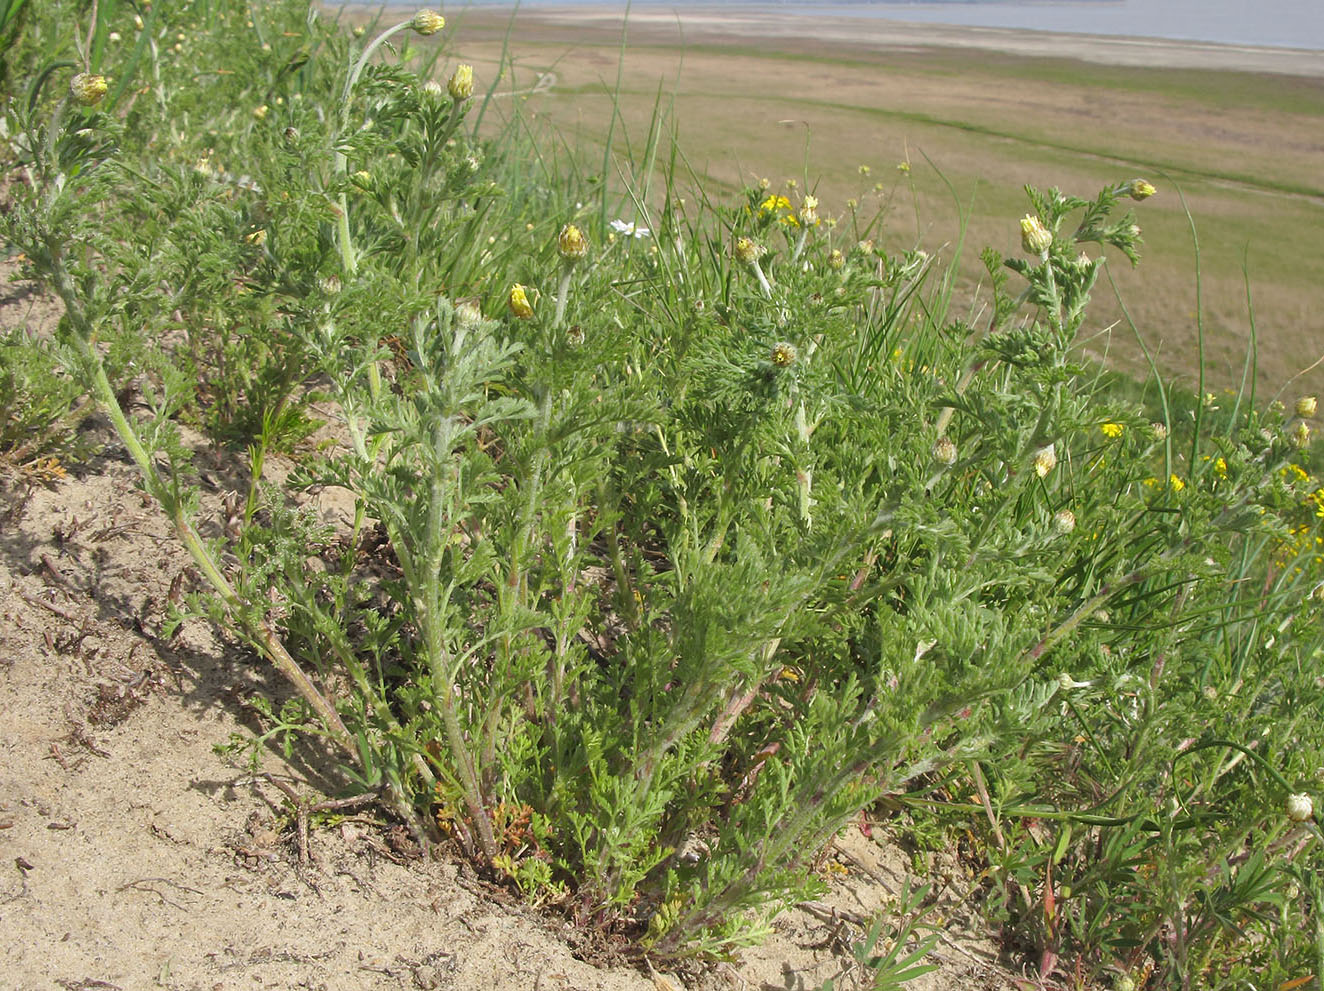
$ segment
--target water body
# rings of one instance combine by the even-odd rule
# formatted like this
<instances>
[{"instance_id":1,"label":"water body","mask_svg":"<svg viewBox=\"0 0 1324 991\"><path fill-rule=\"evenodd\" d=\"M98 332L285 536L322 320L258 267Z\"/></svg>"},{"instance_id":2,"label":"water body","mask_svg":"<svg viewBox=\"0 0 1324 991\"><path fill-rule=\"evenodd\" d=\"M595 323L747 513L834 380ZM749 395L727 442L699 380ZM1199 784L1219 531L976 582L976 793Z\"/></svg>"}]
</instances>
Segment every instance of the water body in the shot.
<instances>
[{"instance_id":1,"label":"water body","mask_svg":"<svg viewBox=\"0 0 1324 991\"><path fill-rule=\"evenodd\" d=\"M763 10L802 15L810 20L816 14L878 18L913 22L1186 40L1324 51L1324 0L935 0L914 3L907 0L824 0L764 0L758 3L737 2L707 3L679 0L633 0L633 8L702 8L737 11ZM625 9L625 0L525 0L519 5L527 8L577 6ZM466 7L511 8L514 3L471 0L444 5L449 10ZM415 6L414 0L389 0L394 5Z\"/></svg>"}]
</instances>

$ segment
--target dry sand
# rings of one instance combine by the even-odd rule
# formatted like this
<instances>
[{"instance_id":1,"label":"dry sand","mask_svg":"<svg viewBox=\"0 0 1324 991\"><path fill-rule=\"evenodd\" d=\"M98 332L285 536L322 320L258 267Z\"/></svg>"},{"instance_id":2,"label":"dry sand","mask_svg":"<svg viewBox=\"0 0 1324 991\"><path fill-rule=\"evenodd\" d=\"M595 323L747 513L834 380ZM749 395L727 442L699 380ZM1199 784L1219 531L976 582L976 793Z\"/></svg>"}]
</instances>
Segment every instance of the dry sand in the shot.
<instances>
[{"instance_id":1,"label":"dry sand","mask_svg":"<svg viewBox=\"0 0 1324 991\"><path fill-rule=\"evenodd\" d=\"M784 52L803 45L845 52L920 49L964 49L1032 57L1065 58L1117 66L1206 69L1316 77L1324 76L1324 51L1229 45L1174 40L925 24L875 17L805 16L746 8L722 10L712 5L660 9L654 7L634 8L629 13L629 36L632 42L650 44L735 45L770 43ZM520 23L530 30L570 29L583 41L592 42L606 35L619 38L625 5L618 9L575 6L526 8L519 12ZM462 9L450 16L456 29L490 23L510 16L486 9Z\"/></svg>"}]
</instances>

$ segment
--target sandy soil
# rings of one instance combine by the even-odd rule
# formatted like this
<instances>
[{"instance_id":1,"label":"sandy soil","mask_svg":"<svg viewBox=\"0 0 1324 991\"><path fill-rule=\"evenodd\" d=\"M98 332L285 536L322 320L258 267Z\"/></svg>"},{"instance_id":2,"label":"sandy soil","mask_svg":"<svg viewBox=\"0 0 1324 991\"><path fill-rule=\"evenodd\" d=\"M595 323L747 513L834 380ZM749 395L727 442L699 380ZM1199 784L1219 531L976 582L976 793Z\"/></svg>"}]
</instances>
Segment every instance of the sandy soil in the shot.
<instances>
[{"instance_id":1,"label":"sandy soil","mask_svg":"<svg viewBox=\"0 0 1324 991\"><path fill-rule=\"evenodd\" d=\"M336 810L342 818L301 831L298 807L316 814L318 803L348 794L326 754L308 745L287 758L273 748L256 777L214 749L255 726L247 701L257 692L279 701L287 692L257 659L194 619L170 637L162 629L168 601L193 582L190 563L154 503L137 488L134 468L106 425L92 425L104 455L52 485L33 484L0 461L0 974L0 985L20 991L166 988L189 991L260 988L374 991L400 988L605 991L816 988L848 967L851 941L907 884L909 860L877 829L869 840L854 828L840 838L828 860L831 897L785 914L767 944L721 967L658 975L627 964L617 948L480 880L458 857L421 860L404 830L368 804ZM958 867L937 863L923 879L933 884L944 940L932 958L941 968L911 986L922 991L1000 991L1013 980L968 906L972 882ZM239 459L199 447L196 462L204 483L202 529L213 533L223 524L222 498L239 472ZM49 328L58 308L10 284L0 267L0 327ZM322 506L329 519L340 518L338 506Z\"/></svg>"}]
</instances>

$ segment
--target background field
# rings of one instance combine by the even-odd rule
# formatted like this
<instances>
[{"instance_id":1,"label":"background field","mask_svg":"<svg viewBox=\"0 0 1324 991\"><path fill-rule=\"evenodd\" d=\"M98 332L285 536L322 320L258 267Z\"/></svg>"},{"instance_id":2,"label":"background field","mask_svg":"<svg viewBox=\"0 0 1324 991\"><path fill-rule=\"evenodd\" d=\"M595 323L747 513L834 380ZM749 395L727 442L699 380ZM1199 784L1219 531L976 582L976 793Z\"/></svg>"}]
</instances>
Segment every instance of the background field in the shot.
<instances>
[{"instance_id":1,"label":"background field","mask_svg":"<svg viewBox=\"0 0 1324 991\"><path fill-rule=\"evenodd\" d=\"M858 198L865 216L880 196L890 207L884 241L951 255L958 211L970 211L963 288L972 300L981 270L976 252L985 245L1016 252L1024 182L1076 193L1134 174L1152 178L1162 192L1138 211L1147 249L1136 273L1119 255L1109 261L1128 308L1165 372L1196 385L1196 256L1179 188L1195 220L1200 248L1209 386L1222 389L1240 382L1251 329L1246 295L1253 298L1261 397L1324 389L1324 370L1317 368L1288 383L1324 353L1317 307L1324 271L1318 231L1324 221L1324 84L1308 54L1282 65L1294 75L1215 69L1143 67L954 47L1002 40L999 33L947 31L952 47L912 43L913 30L889 40L885 24L861 21L860 41L818 40L779 33L719 35L714 25L632 20L622 61L622 28L604 17L573 23L541 12L520 12L511 33L516 70L500 89L527 89L549 72L526 105L598 161L616 100L625 125L616 129L617 168L641 147L658 102L669 114L688 165L708 192L719 195L767 176L777 190L788 177L818 192L825 215L848 216L847 199ZM1258 66L1254 53L1175 43L1147 46L1077 38L1070 52L1090 58ZM511 22L507 13L467 10L450 17L457 57L473 61L484 86L496 70ZM1139 370L1143 358L1104 281L1092 314L1090 350L1118 367ZM926 28L919 40L932 41L943 30Z\"/></svg>"}]
</instances>

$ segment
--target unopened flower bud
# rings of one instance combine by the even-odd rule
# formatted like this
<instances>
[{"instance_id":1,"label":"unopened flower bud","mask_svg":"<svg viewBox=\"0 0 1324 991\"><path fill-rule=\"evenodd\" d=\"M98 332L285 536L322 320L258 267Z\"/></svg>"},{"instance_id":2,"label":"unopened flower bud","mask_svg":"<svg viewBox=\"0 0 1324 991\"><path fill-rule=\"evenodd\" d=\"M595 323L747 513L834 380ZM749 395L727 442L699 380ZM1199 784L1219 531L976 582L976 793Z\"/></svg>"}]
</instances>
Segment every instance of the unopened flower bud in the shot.
<instances>
[{"instance_id":1,"label":"unopened flower bud","mask_svg":"<svg viewBox=\"0 0 1324 991\"><path fill-rule=\"evenodd\" d=\"M563 260L570 265L576 264L587 255L589 248L588 240L580 228L573 224L565 224L561 230L557 239L558 252Z\"/></svg>"},{"instance_id":2,"label":"unopened flower bud","mask_svg":"<svg viewBox=\"0 0 1324 991\"><path fill-rule=\"evenodd\" d=\"M1285 804L1285 812L1289 820L1293 822L1304 822L1313 818L1313 801L1310 795L1305 793L1288 794Z\"/></svg>"},{"instance_id":3,"label":"unopened flower bud","mask_svg":"<svg viewBox=\"0 0 1324 991\"><path fill-rule=\"evenodd\" d=\"M268 105L264 104L253 109L252 113L254 118L260 121L265 119L268 115L269 109Z\"/></svg>"},{"instance_id":4,"label":"unopened flower bud","mask_svg":"<svg viewBox=\"0 0 1324 991\"><path fill-rule=\"evenodd\" d=\"M1132 199L1139 201L1146 199L1155 194L1156 190L1154 186L1146 180L1137 178L1131 181L1127 190Z\"/></svg>"},{"instance_id":5,"label":"unopened flower bud","mask_svg":"<svg viewBox=\"0 0 1324 991\"><path fill-rule=\"evenodd\" d=\"M1056 680L1059 690L1065 692L1080 688L1090 687L1093 682L1087 681L1077 681L1072 678L1069 673L1063 672L1058 675Z\"/></svg>"},{"instance_id":6,"label":"unopened flower bud","mask_svg":"<svg viewBox=\"0 0 1324 991\"><path fill-rule=\"evenodd\" d=\"M1054 444L1050 444L1036 451L1032 460L1032 466L1035 473L1039 478L1044 478L1055 468L1057 461Z\"/></svg>"},{"instance_id":7,"label":"unopened flower bud","mask_svg":"<svg viewBox=\"0 0 1324 991\"><path fill-rule=\"evenodd\" d=\"M763 253L763 248L751 239L747 237L741 237L736 240L734 247L734 258L743 265L755 265Z\"/></svg>"},{"instance_id":8,"label":"unopened flower bud","mask_svg":"<svg viewBox=\"0 0 1324 991\"><path fill-rule=\"evenodd\" d=\"M1309 425L1303 421L1297 423L1291 434L1290 439L1293 446L1299 449L1303 449L1309 446L1311 433L1311 429Z\"/></svg>"},{"instance_id":9,"label":"unopened flower bud","mask_svg":"<svg viewBox=\"0 0 1324 991\"><path fill-rule=\"evenodd\" d=\"M534 317L534 310L528 298L526 290L523 285L516 283L510 289L507 302L509 311L516 317L522 320L526 320Z\"/></svg>"},{"instance_id":10,"label":"unopened flower bud","mask_svg":"<svg viewBox=\"0 0 1324 991\"><path fill-rule=\"evenodd\" d=\"M816 197L810 195L806 195L802 203L799 220L807 226L811 226L818 223L818 216L817 211L818 201Z\"/></svg>"},{"instance_id":11,"label":"unopened flower bud","mask_svg":"<svg viewBox=\"0 0 1324 991\"><path fill-rule=\"evenodd\" d=\"M1152 432L1155 438L1160 441L1165 440L1168 434L1168 430L1165 424L1161 422L1153 422L1150 426Z\"/></svg>"},{"instance_id":12,"label":"unopened flower bud","mask_svg":"<svg viewBox=\"0 0 1324 991\"><path fill-rule=\"evenodd\" d=\"M1298 417L1306 418L1310 418L1315 416L1317 409L1317 398L1314 396L1304 396L1296 400L1295 407L1295 412Z\"/></svg>"},{"instance_id":13,"label":"unopened flower bud","mask_svg":"<svg viewBox=\"0 0 1324 991\"><path fill-rule=\"evenodd\" d=\"M932 459L939 464L950 466L956 462L958 454L956 446L950 438L945 436L938 439L934 445L932 452Z\"/></svg>"},{"instance_id":14,"label":"unopened flower bud","mask_svg":"<svg viewBox=\"0 0 1324 991\"><path fill-rule=\"evenodd\" d=\"M417 33L424 36L435 34L445 26L445 19L439 12L426 9L418 11L410 21L411 28Z\"/></svg>"},{"instance_id":15,"label":"unopened flower bud","mask_svg":"<svg viewBox=\"0 0 1324 991\"><path fill-rule=\"evenodd\" d=\"M844 267L845 263L845 257L842 251L834 248L830 252L828 258L828 264L831 269L838 270Z\"/></svg>"},{"instance_id":16,"label":"unopened flower bud","mask_svg":"<svg viewBox=\"0 0 1324 991\"><path fill-rule=\"evenodd\" d=\"M363 189L370 189L372 184L372 176L367 170L358 170L352 174L351 179L355 185Z\"/></svg>"},{"instance_id":17,"label":"unopened flower bud","mask_svg":"<svg viewBox=\"0 0 1324 991\"><path fill-rule=\"evenodd\" d=\"M430 79L422 85L422 89L424 93L431 97L440 98L446 89L438 82Z\"/></svg>"},{"instance_id":18,"label":"unopened flower bud","mask_svg":"<svg viewBox=\"0 0 1324 991\"><path fill-rule=\"evenodd\" d=\"M1070 533L1075 529L1076 523L1076 519L1073 512L1067 509L1063 509L1054 514L1053 521L1053 528L1055 532L1061 535L1065 535Z\"/></svg>"},{"instance_id":19,"label":"unopened flower bud","mask_svg":"<svg viewBox=\"0 0 1324 991\"><path fill-rule=\"evenodd\" d=\"M286 143L291 145L296 144L300 136L298 129L292 126L287 126L283 132L283 137Z\"/></svg>"},{"instance_id":20,"label":"unopened flower bud","mask_svg":"<svg viewBox=\"0 0 1324 991\"><path fill-rule=\"evenodd\" d=\"M1020 222L1023 249L1028 253L1036 255L1043 255L1048 251L1053 242L1053 237L1037 216L1027 215Z\"/></svg>"},{"instance_id":21,"label":"unopened flower bud","mask_svg":"<svg viewBox=\"0 0 1324 991\"><path fill-rule=\"evenodd\" d=\"M144 29L144 23L140 15L135 14L133 20L134 25L136 29L140 31Z\"/></svg>"},{"instance_id":22,"label":"unopened flower bud","mask_svg":"<svg viewBox=\"0 0 1324 991\"><path fill-rule=\"evenodd\" d=\"M797 357L797 350L790 342L777 342L770 351L770 360L773 365L779 368L787 368L795 362Z\"/></svg>"},{"instance_id":23,"label":"unopened flower bud","mask_svg":"<svg viewBox=\"0 0 1324 991\"><path fill-rule=\"evenodd\" d=\"M467 100L472 96L474 88L473 67L468 64L460 64L456 69L447 84L447 89L450 95L455 101L460 102Z\"/></svg>"},{"instance_id":24,"label":"unopened flower bud","mask_svg":"<svg viewBox=\"0 0 1324 991\"><path fill-rule=\"evenodd\" d=\"M70 85L71 94L77 103L83 106L90 107L99 103L104 97L108 90L108 81L104 75L89 73L78 73L72 79Z\"/></svg>"},{"instance_id":25,"label":"unopened flower bud","mask_svg":"<svg viewBox=\"0 0 1324 991\"><path fill-rule=\"evenodd\" d=\"M455 321L462 330L474 330L482 324L483 316L481 309L475 300L467 300L455 305Z\"/></svg>"}]
</instances>

